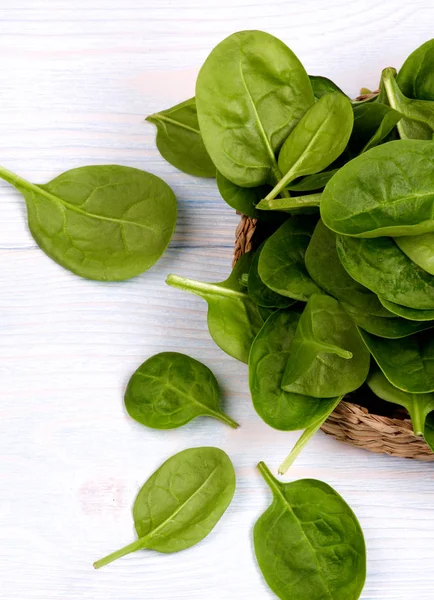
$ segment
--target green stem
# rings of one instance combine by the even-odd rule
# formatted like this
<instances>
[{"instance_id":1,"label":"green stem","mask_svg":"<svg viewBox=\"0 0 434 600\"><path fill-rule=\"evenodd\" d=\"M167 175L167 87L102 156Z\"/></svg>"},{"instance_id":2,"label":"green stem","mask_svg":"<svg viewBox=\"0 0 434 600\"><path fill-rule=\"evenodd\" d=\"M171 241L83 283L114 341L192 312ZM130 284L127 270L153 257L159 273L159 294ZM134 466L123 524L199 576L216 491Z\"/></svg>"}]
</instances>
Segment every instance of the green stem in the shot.
<instances>
[{"instance_id":1,"label":"green stem","mask_svg":"<svg viewBox=\"0 0 434 600\"><path fill-rule=\"evenodd\" d=\"M422 411L418 405L417 401L413 400L412 403L411 410L409 406L409 409L413 430L416 436L423 436L424 434L426 417L427 415Z\"/></svg>"},{"instance_id":2,"label":"green stem","mask_svg":"<svg viewBox=\"0 0 434 600\"><path fill-rule=\"evenodd\" d=\"M211 412L210 414L217 419L235 429L237 429L240 425L234 420L229 416L222 412L221 413L217 412Z\"/></svg>"},{"instance_id":3,"label":"green stem","mask_svg":"<svg viewBox=\"0 0 434 600\"><path fill-rule=\"evenodd\" d=\"M38 187L12 172L0 165L0 178L1 178L14 186L14 187L28 189L32 190L33 188L37 188L38 193L40 191Z\"/></svg>"},{"instance_id":4,"label":"green stem","mask_svg":"<svg viewBox=\"0 0 434 600\"><path fill-rule=\"evenodd\" d=\"M261 474L263 478L271 489L276 489L280 484L275 477L274 477L269 469L266 464L262 461L258 463L257 467Z\"/></svg>"},{"instance_id":5,"label":"green stem","mask_svg":"<svg viewBox=\"0 0 434 600\"><path fill-rule=\"evenodd\" d=\"M289 197L289 192L285 189L287 184L294 179L294 170L290 169L286 174L287 175L282 176L273 189L269 193L265 198L266 201L270 201L280 194L284 197Z\"/></svg>"},{"instance_id":6,"label":"green stem","mask_svg":"<svg viewBox=\"0 0 434 600\"><path fill-rule=\"evenodd\" d=\"M202 282L172 274L169 274L166 279L166 283L171 286L185 291L189 291L203 297L205 295L212 293L222 296L228 296L240 298L244 298L249 297L244 293L212 283Z\"/></svg>"},{"instance_id":7,"label":"green stem","mask_svg":"<svg viewBox=\"0 0 434 600\"><path fill-rule=\"evenodd\" d=\"M389 67L382 71L382 80L390 106L399 112L401 112L403 107L403 103L405 104L406 99L402 93L396 81L396 69ZM400 135L401 139L407 139L407 137L402 119L397 124L397 128Z\"/></svg>"},{"instance_id":8,"label":"green stem","mask_svg":"<svg viewBox=\"0 0 434 600\"><path fill-rule=\"evenodd\" d=\"M307 194L303 196L284 198L276 198L273 200L262 199L256 206L257 209L264 210L276 210L280 211L291 210L300 208L319 207L322 193L316 193L314 194Z\"/></svg>"},{"instance_id":9,"label":"green stem","mask_svg":"<svg viewBox=\"0 0 434 600\"><path fill-rule=\"evenodd\" d=\"M132 543L114 552L95 562L93 565L95 569L98 569L109 564L117 559L141 549L145 549L144 542L144 538L140 538Z\"/></svg>"}]
</instances>

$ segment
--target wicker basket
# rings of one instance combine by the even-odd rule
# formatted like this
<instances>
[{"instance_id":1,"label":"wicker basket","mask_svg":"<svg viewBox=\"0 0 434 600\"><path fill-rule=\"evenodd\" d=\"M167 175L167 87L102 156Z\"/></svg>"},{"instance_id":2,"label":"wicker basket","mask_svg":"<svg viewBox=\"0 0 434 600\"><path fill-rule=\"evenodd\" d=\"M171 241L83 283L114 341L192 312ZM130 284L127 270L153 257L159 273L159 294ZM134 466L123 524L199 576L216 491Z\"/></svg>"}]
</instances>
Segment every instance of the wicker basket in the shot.
<instances>
[{"instance_id":1,"label":"wicker basket","mask_svg":"<svg viewBox=\"0 0 434 600\"><path fill-rule=\"evenodd\" d=\"M378 453L383 453L398 457L415 459L425 461L434 461L434 454L422 438L415 435L407 412L403 409L393 412L389 417L370 413L368 408L351 401L342 401L322 427L325 433L331 435L341 442ZM256 227L256 220L243 215L236 231L236 238L234 256L234 263L243 254L251 249L254 243L253 238Z\"/></svg>"}]
</instances>

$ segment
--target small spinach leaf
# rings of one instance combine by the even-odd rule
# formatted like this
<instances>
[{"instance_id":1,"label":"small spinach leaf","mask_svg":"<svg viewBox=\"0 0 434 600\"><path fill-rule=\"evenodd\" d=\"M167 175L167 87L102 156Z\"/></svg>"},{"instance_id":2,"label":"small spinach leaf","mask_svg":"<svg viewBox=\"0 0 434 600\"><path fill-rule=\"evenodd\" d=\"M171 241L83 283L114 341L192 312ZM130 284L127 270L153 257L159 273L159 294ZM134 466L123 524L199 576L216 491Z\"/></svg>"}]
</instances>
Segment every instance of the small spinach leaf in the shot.
<instances>
[{"instance_id":1,"label":"small spinach leaf","mask_svg":"<svg viewBox=\"0 0 434 600\"><path fill-rule=\"evenodd\" d=\"M422 235L412 236L404 236L395 238L395 242L404 253L415 263L432 275L434 275L434 233L427 233Z\"/></svg>"},{"instance_id":2,"label":"small spinach leaf","mask_svg":"<svg viewBox=\"0 0 434 600\"><path fill-rule=\"evenodd\" d=\"M282 380L282 388L286 391L321 398L342 396L360 387L368 376L370 358L356 327L337 300L329 296L312 294L301 316L296 330L286 368Z\"/></svg>"},{"instance_id":3,"label":"small spinach leaf","mask_svg":"<svg viewBox=\"0 0 434 600\"><path fill-rule=\"evenodd\" d=\"M403 93L410 98L425 100L434 100L434 40L429 40L416 49L406 60L400 70L397 76L397 82Z\"/></svg>"},{"instance_id":4,"label":"small spinach leaf","mask_svg":"<svg viewBox=\"0 0 434 600\"><path fill-rule=\"evenodd\" d=\"M282 600L323 600L329 598L335 600L357 600L362 592L366 575L366 549L362 530L356 517L346 502L333 488L318 480L306 479L288 483L282 483L275 479L263 462L257 466L273 494L273 502L256 523L254 529L254 544L257 561L264 577L271 590Z\"/></svg>"},{"instance_id":5,"label":"small spinach leaf","mask_svg":"<svg viewBox=\"0 0 434 600\"><path fill-rule=\"evenodd\" d=\"M146 426L158 429L170 429L182 426L198 416L207 416L215 418L229 425L234 428L239 427L237 423L221 411L219 404L220 391L217 380L211 370L200 362L184 354L173 352L162 352L151 357L147 360L135 371L128 384L125 395L125 406L130 416L137 421Z\"/></svg>"},{"instance_id":6,"label":"small spinach leaf","mask_svg":"<svg viewBox=\"0 0 434 600\"><path fill-rule=\"evenodd\" d=\"M300 310L295 307L287 311L276 311L269 317L253 342L249 359L249 385L254 407L258 414L267 424L276 429L285 431L303 429L307 428L330 413L337 399L321 399L285 392L281 387L282 378L290 355L293 340L300 315Z\"/></svg>"},{"instance_id":7,"label":"small spinach leaf","mask_svg":"<svg viewBox=\"0 0 434 600\"><path fill-rule=\"evenodd\" d=\"M24 197L27 205L29 228L39 247L52 259L70 271L85 278L106 281L119 281L136 276L150 268L161 256L167 248L175 228L177 212L176 198L170 187L155 175L133 168L115 165L81 167L67 171L46 184L35 185L0 166L0 177L13 185Z\"/></svg>"},{"instance_id":8,"label":"small spinach leaf","mask_svg":"<svg viewBox=\"0 0 434 600\"><path fill-rule=\"evenodd\" d=\"M434 276L428 274L414 263L402 252L391 238L384 237L369 239L359 239L347 236L337 235L337 252L344 267L352 278L386 300L417 309L434 309Z\"/></svg>"},{"instance_id":9,"label":"small spinach leaf","mask_svg":"<svg viewBox=\"0 0 434 600\"><path fill-rule=\"evenodd\" d=\"M434 310L423 310L415 309L400 305L389 301L383 298L379 297L379 299L385 308L396 315L408 320L413 321L428 322L434 320Z\"/></svg>"},{"instance_id":10,"label":"small spinach leaf","mask_svg":"<svg viewBox=\"0 0 434 600\"><path fill-rule=\"evenodd\" d=\"M326 226L338 233L360 237L369 237L415 235L434 231L434 221L432 208L434 200L433 174L434 166L434 145L432 141L412 140L397 140L378 146L357 157L342 167L326 186L321 197L321 216Z\"/></svg>"},{"instance_id":11,"label":"small spinach leaf","mask_svg":"<svg viewBox=\"0 0 434 600\"><path fill-rule=\"evenodd\" d=\"M371 354L386 377L394 386L404 391L412 393L426 393L434 391L434 339L430 331L422 332L397 340L381 338L360 330L360 334Z\"/></svg>"},{"instance_id":12,"label":"small spinach leaf","mask_svg":"<svg viewBox=\"0 0 434 600\"><path fill-rule=\"evenodd\" d=\"M197 117L195 98L191 98L173 107L149 116L145 119L157 126L157 147L164 159L180 170L193 176L215 178L215 167L204 146Z\"/></svg>"},{"instance_id":13,"label":"small spinach leaf","mask_svg":"<svg viewBox=\"0 0 434 600\"><path fill-rule=\"evenodd\" d=\"M176 552L190 547L201 541L211 532L230 504L234 495L236 482L234 468L228 456L222 450L212 447L200 447L183 450L171 457L156 470L139 491L133 507L134 524L138 535L138 540L94 563L94 568L100 568L123 556L142 549L147 549L165 553Z\"/></svg>"},{"instance_id":14,"label":"small spinach leaf","mask_svg":"<svg viewBox=\"0 0 434 600\"><path fill-rule=\"evenodd\" d=\"M200 127L205 145L217 169L228 179L239 186L253 187L268 183L274 185L281 177L275 156L289 134L309 107L314 103L314 96L308 76L299 60L285 44L273 36L262 31L241 31L226 38L213 49L199 72L196 88L196 101Z\"/></svg>"},{"instance_id":15,"label":"small spinach leaf","mask_svg":"<svg viewBox=\"0 0 434 600\"><path fill-rule=\"evenodd\" d=\"M309 275L304 264L304 256L317 220L315 217L301 216L295 216L286 221L266 242L260 254L258 268L259 275L265 285L281 295L298 300L307 301L310 295L321 291Z\"/></svg>"},{"instance_id":16,"label":"small spinach leaf","mask_svg":"<svg viewBox=\"0 0 434 600\"><path fill-rule=\"evenodd\" d=\"M339 92L340 94L345 95L343 91L331 80L323 76L317 76L309 75L310 82L312 86L313 91L315 98L319 99L325 95L335 92Z\"/></svg>"},{"instance_id":17,"label":"small spinach leaf","mask_svg":"<svg viewBox=\"0 0 434 600\"><path fill-rule=\"evenodd\" d=\"M243 273L248 273L253 255L249 253L242 256L237 263L228 279L220 283L212 283L202 282L174 275L168 275L166 282L172 286L195 294L205 299L208 305L208 326L211 336L217 345L228 354L241 361L247 363L250 349L252 342L264 322L256 306L249 297L240 281Z\"/></svg>"},{"instance_id":18,"label":"small spinach leaf","mask_svg":"<svg viewBox=\"0 0 434 600\"><path fill-rule=\"evenodd\" d=\"M265 243L264 241L254 254L248 276L248 293L253 302L259 306L267 308L286 308L295 303L295 301L285 296L276 293L265 285L259 275L258 271L259 257Z\"/></svg>"}]
</instances>

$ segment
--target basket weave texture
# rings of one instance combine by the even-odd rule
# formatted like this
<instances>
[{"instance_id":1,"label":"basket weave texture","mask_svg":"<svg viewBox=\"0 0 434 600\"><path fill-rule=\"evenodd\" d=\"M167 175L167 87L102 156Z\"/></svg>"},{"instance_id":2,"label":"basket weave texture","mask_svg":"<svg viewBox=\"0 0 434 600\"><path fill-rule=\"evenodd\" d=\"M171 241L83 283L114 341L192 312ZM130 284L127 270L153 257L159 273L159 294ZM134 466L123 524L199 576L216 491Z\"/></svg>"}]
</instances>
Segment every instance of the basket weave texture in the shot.
<instances>
[{"instance_id":1,"label":"basket weave texture","mask_svg":"<svg viewBox=\"0 0 434 600\"><path fill-rule=\"evenodd\" d=\"M423 438L415 435L408 415L403 410L399 418L393 418L370 413L367 408L350 401L342 401L321 428L325 433L331 435L339 441L363 449L378 453L383 453L393 456L428 461L434 461L434 454L426 443ZM234 253L234 264L239 257L253 248L254 242L253 238L257 220L243 215L236 230L236 237Z\"/></svg>"}]
</instances>

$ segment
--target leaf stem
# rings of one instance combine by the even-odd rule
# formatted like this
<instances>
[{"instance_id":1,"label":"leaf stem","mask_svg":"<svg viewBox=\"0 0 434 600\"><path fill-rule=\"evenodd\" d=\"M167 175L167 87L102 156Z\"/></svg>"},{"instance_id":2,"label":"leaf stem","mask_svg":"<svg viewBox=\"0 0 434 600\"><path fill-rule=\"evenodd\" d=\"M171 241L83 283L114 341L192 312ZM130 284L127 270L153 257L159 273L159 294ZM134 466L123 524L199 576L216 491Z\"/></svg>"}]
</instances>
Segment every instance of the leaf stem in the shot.
<instances>
[{"instance_id":1,"label":"leaf stem","mask_svg":"<svg viewBox=\"0 0 434 600\"><path fill-rule=\"evenodd\" d=\"M237 429L240 425L228 415L222 412L214 412L213 411L212 416L218 419L222 422L226 424L235 429Z\"/></svg>"},{"instance_id":2,"label":"leaf stem","mask_svg":"<svg viewBox=\"0 0 434 600\"><path fill-rule=\"evenodd\" d=\"M11 184L15 187L21 187L27 189L31 189L33 184L9 170L2 166L0 166L0 178L1 178Z\"/></svg>"},{"instance_id":3,"label":"leaf stem","mask_svg":"<svg viewBox=\"0 0 434 600\"><path fill-rule=\"evenodd\" d=\"M276 198L272 200L263 199L256 205L256 209L265 210L275 210L282 211L300 208L315 207L320 207L321 193L313 194L305 194L307 195L285 198Z\"/></svg>"},{"instance_id":4,"label":"leaf stem","mask_svg":"<svg viewBox=\"0 0 434 600\"><path fill-rule=\"evenodd\" d=\"M284 188L288 183L294 179L294 170L290 169L277 183L273 189L269 192L265 198L265 201L270 201L278 196L281 192L283 197L289 197L289 192Z\"/></svg>"},{"instance_id":5,"label":"leaf stem","mask_svg":"<svg viewBox=\"0 0 434 600\"><path fill-rule=\"evenodd\" d=\"M139 539L124 547L114 552L95 562L93 565L95 569L98 569L109 564L117 559L141 549L145 549L144 542L144 538L139 538Z\"/></svg>"},{"instance_id":6,"label":"leaf stem","mask_svg":"<svg viewBox=\"0 0 434 600\"><path fill-rule=\"evenodd\" d=\"M271 489L275 489L279 484L277 480L273 475L267 465L262 461L258 463L257 467L261 474L263 478Z\"/></svg>"},{"instance_id":7,"label":"leaf stem","mask_svg":"<svg viewBox=\"0 0 434 600\"><path fill-rule=\"evenodd\" d=\"M240 292L214 283L202 282L172 274L169 274L166 279L166 283L171 286L185 291L189 291L198 295L202 296L205 294L213 293L222 296L228 296L240 298L244 298L249 297L244 292Z\"/></svg>"}]
</instances>

